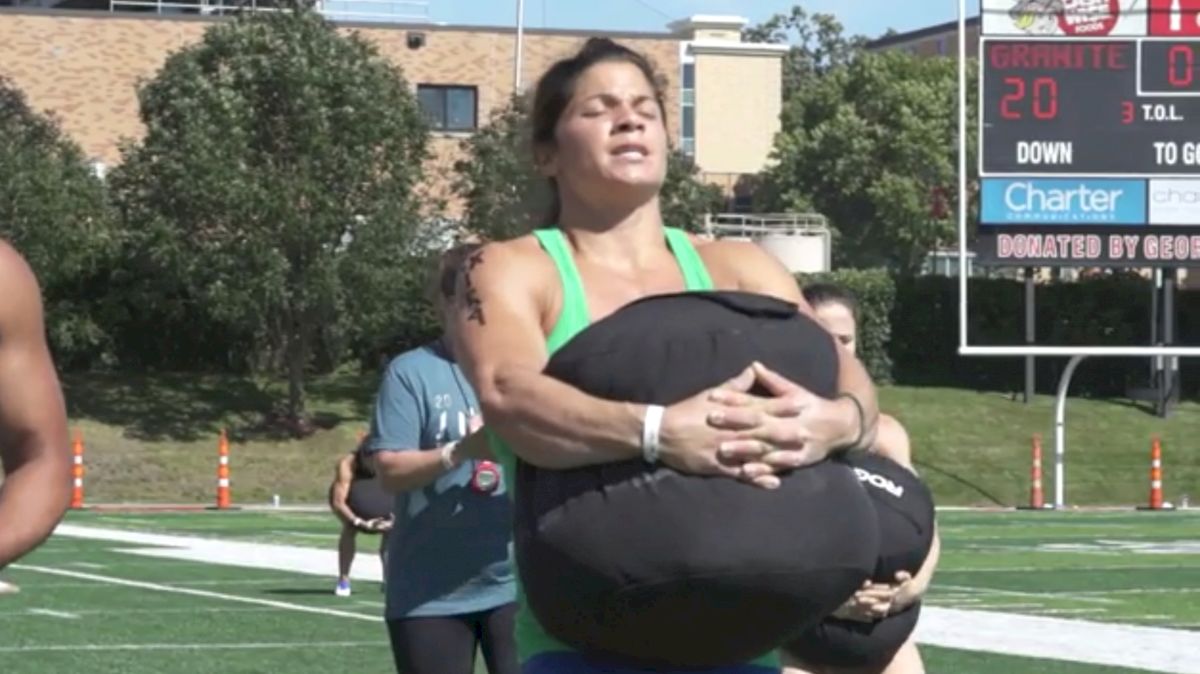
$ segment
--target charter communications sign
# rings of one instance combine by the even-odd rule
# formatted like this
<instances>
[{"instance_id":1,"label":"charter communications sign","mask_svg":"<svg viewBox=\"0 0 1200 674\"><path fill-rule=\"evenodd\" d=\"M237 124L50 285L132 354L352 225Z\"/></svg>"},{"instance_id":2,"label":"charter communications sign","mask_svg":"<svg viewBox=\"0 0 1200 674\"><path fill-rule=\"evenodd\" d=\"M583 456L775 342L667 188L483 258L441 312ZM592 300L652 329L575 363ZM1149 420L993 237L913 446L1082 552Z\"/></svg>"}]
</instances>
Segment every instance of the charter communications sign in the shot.
<instances>
[{"instance_id":1,"label":"charter communications sign","mask_svg":"<svg viewBox=\"0 0 1200 674\"><path fill-rule=\"evenodd\" d=\"M976 248L984 260L1011 265L1114 266L1162 265L1200 262L1200 235L1193 233L1200 224L1200 179L985 179L982 186L980 235Z\"/></svg>"},{"instance_id":2,"label":"charter communications sign","mask_svg":"<svg viewBox=\"0 0 1200 674\"><path fill-rule=\"evenodd\" d=\"M1140 225L1146 223L1146 186L1145 181L1087 180L988 179L984 181L982 195L982 222L988 224L1020 223L1041 224L1111 224Z\"/></svg>"}]
</instances>

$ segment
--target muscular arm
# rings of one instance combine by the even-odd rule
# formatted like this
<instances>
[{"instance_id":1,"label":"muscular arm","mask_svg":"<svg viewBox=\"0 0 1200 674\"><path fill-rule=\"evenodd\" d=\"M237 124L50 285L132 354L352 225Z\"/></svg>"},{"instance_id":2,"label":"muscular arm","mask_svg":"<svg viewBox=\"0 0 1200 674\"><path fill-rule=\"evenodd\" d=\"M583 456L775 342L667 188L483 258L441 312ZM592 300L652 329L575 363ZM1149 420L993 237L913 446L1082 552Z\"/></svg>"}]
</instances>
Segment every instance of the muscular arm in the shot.
<instances>
[{"instance_id":1,"label":"muscular arm","mask_svg":"<svg viewBox=\"0 0 1200 674\"><path fill-rule=\"evenodd\" d=\"M640 455L641 432L645 409L643 405L602 400L542 374L548 358L541 321L539 283L544 276L534 270L536 261L519 248L522 239L510 242L489 244L474 254L458 284L457 305L454 318L460 362L478 394L488 426L507 441L523 460L543 468L564 469L634 458Z\"/></svg>"},{"instance_id":2,"label":"muscular arm","mask_svg":"<svg viewBox=\"0 0 1200 674\"><path fill-rule=\"evenodd\" d=\"M801 312L811 316L812 312L795 279L778 260L755 244L723 241L705 247L717 249L709 254L718 256L725 265L737 268L738 286L741 290L772 296L796 304ZM862 426L863 436L854 448L871 447L874 443L879 412L876 391L865 368L856 356L842 345L837 343L839 353L838 390L852 394L863 406ZM855 423L849 425L843 445L849 448L859 435L858 412L854 409ZM854 407L852 402L844 400L841 404Z\"/></svg>"},{"instance_id":3,"label":"muscular arm","mask_svg":"<svg viewBox=\"0 0 1200 674\"><path fill-rule=\"evenodd\" d=\"M914 473L911 456L910 440L906 430L893 416L886 414L880 414L878 418L877 431L874 442L873 450L882 456L896 462Z\"/></svg>"},{"instance_id":4,"label":"muscular arm","mask_svg":"<svg viewBox=\"0 0 1200 674\"><path fill-rule=\"evenodd\" d=\"M353 477L352 468L353 454L340 459L335 470L335 477L330 489L330 506L333 511L343 522L353 525L357 517L350 509L347 504L347 499Z\"/></svg>"},{"instance_id":5,"label":"muscular arm","mask_svg":"<svg viewBox=\"0 0 1200 674\"><path fill-rule=\"evenodd\" d=\"M68 508L71 481L65 406L58 378L45 340L43 312L38 284L32 272L17 252L0 243L0 287L4 287L4 299L0 303L0 458L5 476L0 492L0 568L4 567L30 551L47 538Z\"/></svg>"},{"instance_id":6,"label":"muscular arm","mask_svg":"<svg viewBox=\"0 0 1200 674\"><path fill-rule=\"evenodd\" d=\"M912 462L910 440L906 430L894 417L882 413L879 418L878 431L874 449L881 455L894 461L915 472ZM940 557L940 537L935 522L933 541L929 552L917 574L913 577L910 590L913 599L921 597L929 587ZM903 604L896 608L904 608Z\"/></svg>"},{"instance_id":7,"label":"muscular arm","mask_svg":"<svg viewBox=\"0 0 1200 674\"><path fill-rule=\"evenodd\" d=\"M918 598L924 595L930 585L940 558L940 534L935 521L934 528L934 533L931 547L920 569L912 581L914 597Z\"/></svg>"},{"instance_id":8,"label":"muscular arm","mask_svg":"<svg viewBox=\"0 0 1200 674\"><path fill-rule=\"evenodd\" d=\"M382 485L387 491L395 493L420 489L434 482L445 470L442 465L439 450L424 451L412 449L400 451L381 451L374 455L375 468Z\"/></svg>"},{"instance_id":9,"label":"muscular arm","mask_svg":"<svg viewBox=\"0 0 1200 674\"><path fill-rule=\"evenodd\" d=\"M423 451L385 451L377 453L374 458L376 471L385 489L391 492L399 492L410 491L422 488L432 483L446 471L441 459L441 448ZM454 453L455 461L459 463L466 458L489 458L490 452L485 435L475 431L460 441Z\"/></svg>"}]
</instances>

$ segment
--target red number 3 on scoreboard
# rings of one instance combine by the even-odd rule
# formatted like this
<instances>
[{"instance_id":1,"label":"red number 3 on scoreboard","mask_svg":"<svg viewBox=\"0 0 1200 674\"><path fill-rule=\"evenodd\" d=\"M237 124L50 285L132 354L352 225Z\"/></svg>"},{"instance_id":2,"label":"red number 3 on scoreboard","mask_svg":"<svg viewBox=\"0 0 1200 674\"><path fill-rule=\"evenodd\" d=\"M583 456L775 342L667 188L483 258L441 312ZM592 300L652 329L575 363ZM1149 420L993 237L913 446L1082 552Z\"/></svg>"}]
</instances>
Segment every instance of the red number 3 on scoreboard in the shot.
<instances>
[{"instance_id":1,"label":"red number 3 on scoreboard","mask_svg":"<svg viewBox=\"0 0 1200 674\"><path fill-rule=\"evenodd\" d=\"M1058 92L1057 81L1050 77L1038 77L1033 80L1031 111L1033 117L1040 120L1050 120L1057 117L1058 109ZM1013 109L1015 104L1023 102L1029 89L1023 77L1005 77L1004 82L1011 90L1002 97L1000 105L1001 116L1006 119L1022 119L1023 115L1020 110Z\"/></svg>"}]
</instances>

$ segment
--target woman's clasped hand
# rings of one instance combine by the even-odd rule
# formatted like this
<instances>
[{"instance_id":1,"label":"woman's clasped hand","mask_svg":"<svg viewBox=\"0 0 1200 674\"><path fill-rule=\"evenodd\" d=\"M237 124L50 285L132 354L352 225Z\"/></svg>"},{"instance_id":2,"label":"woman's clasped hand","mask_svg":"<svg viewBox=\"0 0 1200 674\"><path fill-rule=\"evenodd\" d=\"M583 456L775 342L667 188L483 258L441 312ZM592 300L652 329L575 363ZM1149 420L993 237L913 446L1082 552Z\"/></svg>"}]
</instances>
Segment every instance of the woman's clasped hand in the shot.
<instances>
[{"instance_id":1,"label":"woman's clasped hand","mask_svg":"<svg viewBox=\"0 0 1200 674\"><path fill-rule=\"evenodd\" d=\"M660 460L671 468L690 474L730 476L769 489L778 487L781 473L821 461L837 448L853 441L861 422L854 403L845 399L832 400L818 396L759 363L755 363L718 387L704 391L666 409L662 423ZM751 393L755 388L764 393Z\"/></svg>"}]
</instances>

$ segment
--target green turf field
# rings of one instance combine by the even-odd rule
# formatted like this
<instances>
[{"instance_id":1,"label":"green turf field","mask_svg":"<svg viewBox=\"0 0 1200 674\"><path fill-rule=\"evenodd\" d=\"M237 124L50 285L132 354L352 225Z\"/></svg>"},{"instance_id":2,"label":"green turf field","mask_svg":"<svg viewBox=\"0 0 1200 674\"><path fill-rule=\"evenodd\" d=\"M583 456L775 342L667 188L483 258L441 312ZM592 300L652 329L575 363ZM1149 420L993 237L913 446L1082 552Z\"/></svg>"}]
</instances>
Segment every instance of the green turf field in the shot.
<instances>
[{"instance_id":1,"label":"green turf field","mask_svg":"<svg viewBox=\"0 0 1200 674\"><path fill-rule=\"evenodd\" d=\"M20 594L0 596L0 673L19 674L71 672L136 674L288 672L292 674L390 672L389 650L380 617L383 600L377 583L357 580L352 598L332 596L333 566L323 575L155 557L127 552L153 545L59 535L2 576L23 588ZM1200 632L1200 513L1148 513L1126 512L1019 513L942 512L939 519L944 543L943 561L928 602L929 606L1057 617L1133 625L1154 625ZM337 528L332 518L320 512L71 513L66 524L212 539L212 548L258 543L283 544L306 556L335 550ZM1132 672L1137 670L925 646L924 651L929 672L999 674ZM374 553L365 541L359 555Z\"/></svg>"}]
</instances>

